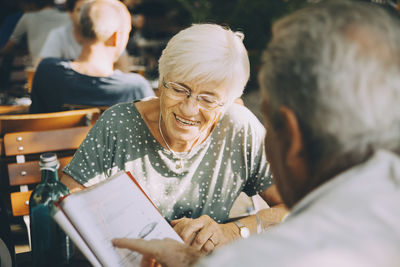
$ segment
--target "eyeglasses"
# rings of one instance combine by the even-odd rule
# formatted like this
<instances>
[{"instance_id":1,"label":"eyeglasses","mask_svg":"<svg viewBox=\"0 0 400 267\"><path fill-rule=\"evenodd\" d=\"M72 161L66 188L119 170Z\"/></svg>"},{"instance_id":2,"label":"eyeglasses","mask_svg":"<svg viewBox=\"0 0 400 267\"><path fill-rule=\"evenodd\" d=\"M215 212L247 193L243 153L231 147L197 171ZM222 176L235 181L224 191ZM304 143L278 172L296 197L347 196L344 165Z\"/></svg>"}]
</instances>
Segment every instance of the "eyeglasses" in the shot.
<instances>
[{"instance_id":1,"label":"eyeglasses","mask_svg":"<svg viewBox=\"0 0 400 267\"><path fill-rule=\"evenodd\" d=\"M177 83L173 82L165 82L163 79L162 83L163 85L167 90L167 96L175 100L179 100L181 101L189 98L192 96L192 92L187 88ZM194 96L195 98L198 102L200 107L204 109L211 110L224 106L224 103L220 101L214 96L206 94L200 94L196 96Z\"/></svg>"}]
</instances>

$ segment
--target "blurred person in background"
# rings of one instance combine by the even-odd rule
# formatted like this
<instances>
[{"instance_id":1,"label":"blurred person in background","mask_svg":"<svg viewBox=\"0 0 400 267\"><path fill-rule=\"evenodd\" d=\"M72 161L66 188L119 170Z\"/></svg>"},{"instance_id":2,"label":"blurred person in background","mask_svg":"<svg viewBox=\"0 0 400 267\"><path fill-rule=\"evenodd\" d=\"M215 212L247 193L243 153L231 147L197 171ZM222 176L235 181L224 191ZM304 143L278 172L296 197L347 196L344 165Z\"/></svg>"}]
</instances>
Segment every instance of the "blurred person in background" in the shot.
<instances>
[{"instance_id":1,"label":"blurred person in background","mask_svg":"<svg viewBox=\"0 0 400 267\"><path fill-rule=\"evenodd\" d=\"M31 96L32 103L30 107L30 113L54 112L62 110L64 104L86 105L93 106L110 106L117 103L132 101L155 95L148 81L138 74L122 72L113 68L113 64L125 49L131 28L130 23L130 15L127 9L121 2L112 0L97 0L83 4L80 18L82 43L82 50L80 56L74 61L52 58L43 59L39 65L35 74Z\"/></svg>"},{"instance_id":2,"label":"blurred person in background","mask_svg":"<svg viewBox=\"0 0 400 267\"><path fill-rule=\"evenodd\" d=\"M0 52L8 41L22 15L26 12L32 11L34 8L34 6L30 0L7 0L2 3L2 11L8 14L1 23L0 32ZM26 45L22 45L15 49L15 53L10 53L0 54L0 91L7 90L10 86L10 77L13 70L13 64L15 55L20 53L25 54ZM0 99L0 103L7 102L7 99Z\"/></svg>"},{"instance_id":3,"label":"blurred person in background","mask_svg":"<svg viewBox=\"0 0 400 267\"><path fill-rule=\"evenodd\" d=\"M262 108L267 132L265 144L275 183L284 202L292 210L285 222L261 234L220 249L201 261L196 266L386 266L400 266L400 137L400 20L381 8L367 3L336 0L309 6L276 22L273 27L273 36L265 55L263 66L259 76L263 94ZM114 244L118 247L139 251L148 258L152 256L164 266L182 267L194 264L201 255L192 248L172 240L115 239Z\"/></svg>"},{"instance_id":4,"label":"blurred person in background","mask_svg":"<svg viewBox=\"0 0 400 267\"><path fill-rule=\"evenodd\" d=\"M82 48L80 44L82 41L80 40L81 38L79 26L79 16L81 8L84 3L92 0L67 0L65 3L66 10L71 20L70 22L57 28L52 30L49 34L45 43L40 53L40 58L45 58L50 57L73 60L77 59L79 57Z\"/></svg>"},{"instance_id":5,"label":"blurred person in background","mask_svg":"<svg viewBox=\"0 0 400 267\"><path fill-rule=\"evenodd\" d=\"M82 50L80 30L80 13L81 7L84 3L92 0L66 0L65 5L66 9L71 21L67 24L52 30L49 34L45 43L40 53L38 63L41 59L49 57L72 60L76 60L79 56ZM129 72L130 68L130 60L128 55L125 50L114 64L114 68L118 69L124 72Z\"/></svg>"},{"instance_id":6,"label":"blurred person in background","mask_svg":"<svg viewBox=\"0 0 400 267\"><path fill-rule=\"evenodd\" d=\"M41 50L46 40L48 35L51 30L69 22L69 18L66 12L62 12L55 8L53 0L30 0L34 6L34 10L26 13L20 18L11 36L8 41L2 49L1 54L5 55L13 52L18 44L20 44L24 39L24 35L26 37L30 59L29 65L35 65L38 59ZM28 3L30 1L23 1Z\"/></svg>"},{"instance_id":7,"label":"blurred person in background","mask_svg":"<svg viewBox=\"0 0 400 267\"><path fill-rule=\"evenodd\" d=\"M1 20L0 31L0 49L2 49L9 39L15 27L19 20L22 16L25 11L23 7L22 0L15 1L11 0L6 0L8 1L2 1L2 8L7 11L6 12L7 16L6 16Z\"/></svg>"}]
</instances>

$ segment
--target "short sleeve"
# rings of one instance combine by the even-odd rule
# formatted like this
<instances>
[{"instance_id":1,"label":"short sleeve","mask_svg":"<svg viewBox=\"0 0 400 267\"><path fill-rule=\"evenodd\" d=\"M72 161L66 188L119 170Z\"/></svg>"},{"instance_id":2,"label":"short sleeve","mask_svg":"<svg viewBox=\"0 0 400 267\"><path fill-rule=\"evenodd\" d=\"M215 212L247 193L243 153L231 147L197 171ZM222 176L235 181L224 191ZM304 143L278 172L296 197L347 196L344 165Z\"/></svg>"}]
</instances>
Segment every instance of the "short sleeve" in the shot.
<instances>
[{"instance_id":1,"label":"short sleeve","mask_svg":"<svg viewBox=\"0 0 400 267\"><path fill-rule=\"evenodd\" d=\"M258 147L256 151L253 159L251 163L251 172L250 176L245 185L243 190L248 196L252 196L258 194L266 189L273 184L272 175L271 175L269 163L267 162L264 143L264 140L262 140Z\"/></svg>"},{"instance_id":2,"label":"short sleeve","mask_svg":"<svg viewBox=\"0 0 400 267\"><path fill-rule=\"evenodd\" d=\"M104 180L108 177L122 169L120 165L117 166L116 157L115 153L119 144L120 130L118 126L119 120L117 115L120 109L119 105L116 105L105 111L89 132L87 136L78 149L70 163L63 169L63 172L71 176L77 181L85 186L89 186Z\"/></svg>"},{"instance_id":3,"label":"short sleeve","mask_svg":"<svg viewBox=\"0 0 400 267\"><path fill-rule=\"evenodd\" d=\"M106 167L102 159L107 158L109 144L106 131L107 131L106 122L107 124L107 114L105 113L95 124L89 132L87 136L78 149L70 163L63 169L63 172L74 178L78 182L88 187L90 181L96 177L99 181L105 179L105 167Z\"/></svg>"},{"instance_id":4,"label":"short sleeve","mask_svg":"<svg viewBox=\"0 0 400 267\"><path fill-rule=\"evenodd\" d=\"M29 14L24 14L18 22L10 38L12 40L16 43L19 44L24 36L25 35L27 34L28 20L28 18Z\"/></svg>"},{"instance_id":5,"label":"short sleeve","mask_svg":"<svg viewBox=\"0 0 400 267\"><path fill-rule=\"evenodd\" d=\"M247 180L242 191L246 193L248 196L252 196L261 192L265 190L273 184L272 177L270 172L269 163L267 162L265 148L265 138L266 130L256 117L252 114L253 116L249 117L249 125L247 128L245 145L246 147L246 157L248 169L249 171Z\"/></svg>"}]
</instances>

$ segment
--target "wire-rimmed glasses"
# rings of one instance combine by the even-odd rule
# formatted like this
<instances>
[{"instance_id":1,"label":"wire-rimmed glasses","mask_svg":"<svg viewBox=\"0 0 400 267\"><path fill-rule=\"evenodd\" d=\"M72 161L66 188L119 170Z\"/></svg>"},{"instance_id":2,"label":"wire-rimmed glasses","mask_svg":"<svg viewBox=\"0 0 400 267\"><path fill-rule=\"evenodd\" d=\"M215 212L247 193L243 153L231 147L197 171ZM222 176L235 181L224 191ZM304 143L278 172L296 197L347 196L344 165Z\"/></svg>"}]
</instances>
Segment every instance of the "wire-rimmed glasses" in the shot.
<instances>
[{"instance_id":1,"label":"wire-rimmed glasses","mask_svg":"<svg viewBox=\"0 0 400 267\"><path fill-rule=\"evenodd\" d=\"M163 79L162 83L163 85L167 90L167 96L175 100L179 100L181 101L191 97L192 96L196 99L200 107L209 110L213 110L220 107L224 106L224 103L222 102L216 97L212 95L206 94L198 94L197 96L193 95L190 89L178 83L174 82L165 82Z\"/></svg>"}]
</instances>

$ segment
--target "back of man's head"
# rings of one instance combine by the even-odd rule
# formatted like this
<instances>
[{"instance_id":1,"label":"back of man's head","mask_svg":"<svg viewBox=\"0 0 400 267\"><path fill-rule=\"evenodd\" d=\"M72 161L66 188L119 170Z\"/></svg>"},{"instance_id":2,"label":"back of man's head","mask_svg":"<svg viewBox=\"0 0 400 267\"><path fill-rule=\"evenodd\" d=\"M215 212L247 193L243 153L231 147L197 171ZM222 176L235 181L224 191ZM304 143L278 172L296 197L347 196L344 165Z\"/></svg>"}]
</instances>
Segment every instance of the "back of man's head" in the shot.
<instances>
[{"instance_id":1,"label":"back of man's head","mask_svg":"<svg viewBox=\"0 0 400 267\"><path fill-rule=\"evenodd\" d=\"M114 33L118 32L123 39L127 39L131 28L130 19L130 14L125 5L116 0L96 0L84 4L81 9L80 18L80 26L81 34L85 41L90 42L106 42Z\"/></svg>"},{"instance_id":2,"label":"back of man's head","mask_svg":"<svg viewBox=\"0 0 400 267\"><path fill-rule=\"evenodd\" d=\"M54 6L54 0L32 0L34 1L29 1L34 4L34 6L38 9L42 9L42 8Z\"/></svg>"},{"instance_id":3,"label":"back of man's head","mask_svg":"<svg viewBox=\"0 0 400 267\"><path fill-rule=\"evenodd\" d=\"M269 99L268 104L273 114L278 114L279 107L284 106L289 107L296 115L303 137L313 179L320 179L319 183L337 173L366 160L375 150L386 149L400 154L400 24L398 19L379 7L366 3L335 0L312 5L280 20L273 26L273 38L265 55L264 69L260 74L260 81ZM275 127L279 127L279 115L271 119Z\"/></svg>"}]
</instances>

